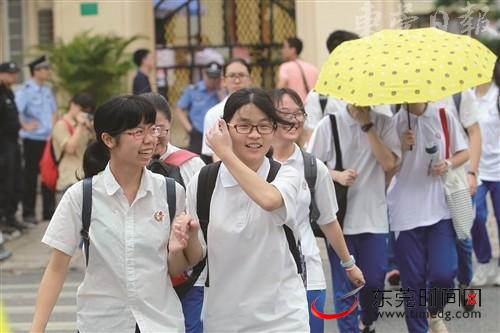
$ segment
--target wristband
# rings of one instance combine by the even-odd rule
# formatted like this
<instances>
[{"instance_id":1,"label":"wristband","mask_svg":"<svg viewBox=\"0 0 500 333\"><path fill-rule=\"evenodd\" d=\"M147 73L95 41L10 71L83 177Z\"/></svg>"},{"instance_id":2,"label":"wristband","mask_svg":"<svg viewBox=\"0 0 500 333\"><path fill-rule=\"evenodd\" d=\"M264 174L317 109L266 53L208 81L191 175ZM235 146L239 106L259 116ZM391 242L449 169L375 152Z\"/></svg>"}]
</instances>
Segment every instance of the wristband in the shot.
<instances>
[{"instance_id":1,"label":"wristband","mask_svg":"<svg viewBox=\"0 0 500 333\"><path fill-rule=\"evenodd\" d=\"M473 171L468 171L468 174L473 176L476 177L477 177L477 173Z\"/></svg>"},{"instance_id":2,"label":"wristband","mask_svg":"<svg viewBox=\"0 0 500 333\"><path fill-rule=\"evenodd\" d=\"M347 269L352 268L355 264L355 258L351 255L350 254L350 259L347 261L346 262L340 261L341 266L345 269Z\"/></svg>"},{"instance_id":3,"label":"wristband","mask_svg":"<svg viewBox=\"0 0 500 333\"><path fill-rule=\"evenodd\" d=\"M374 125L374 123L372 122L370 122L366 124L361 126L361 130L364 132L368 132Z\"/></svg>"}]
</instances>

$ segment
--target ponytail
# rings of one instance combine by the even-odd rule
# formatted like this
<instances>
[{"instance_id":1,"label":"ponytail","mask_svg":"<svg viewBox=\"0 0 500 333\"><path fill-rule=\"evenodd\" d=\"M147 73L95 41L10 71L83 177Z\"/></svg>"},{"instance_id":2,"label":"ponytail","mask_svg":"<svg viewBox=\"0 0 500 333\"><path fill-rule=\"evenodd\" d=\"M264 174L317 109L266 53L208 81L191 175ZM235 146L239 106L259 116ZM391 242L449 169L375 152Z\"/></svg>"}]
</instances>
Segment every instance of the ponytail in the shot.
<instances>
[{"instance_id":1,"label":"ponytail","mask_svg":"<svg viewBox=\"0 0 500 333\"><path fill-rule=\"evenodd\" d=\"M89 145L85 151L83 159L83 167L85 178L91 177L96 175L100 172L104 170L110 159L108 149L104 145L104 144L98 141L94 141Z\"/></svg>"}]
</instances>

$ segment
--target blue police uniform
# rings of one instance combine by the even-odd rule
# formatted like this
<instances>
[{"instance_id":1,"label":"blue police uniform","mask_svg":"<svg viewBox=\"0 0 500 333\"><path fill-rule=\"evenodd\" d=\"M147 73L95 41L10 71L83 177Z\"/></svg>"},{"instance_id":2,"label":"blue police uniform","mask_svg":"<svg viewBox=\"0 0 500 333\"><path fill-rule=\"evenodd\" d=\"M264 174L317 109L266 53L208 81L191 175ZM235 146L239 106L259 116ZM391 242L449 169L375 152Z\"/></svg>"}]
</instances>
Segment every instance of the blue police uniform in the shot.
<instances>
[{"instance_id":1,"label":"blue police uniform","mask_svg":"<svg viewBox=\"0 0 500 333\"><path fill-rule=\"evenodd\" d=\"M50 88L46 85L39 85L33 80L28 80L16 93L16 103L18 107L20 117L23 122L37 121L39 126L32 131L27 131L22 128L19 134L21 138L42 141L46 141L52 130L53 114L57 109L56 101Z\"/></svg>"},{"instance_id":2,"label":"blue police uniform","mask_svg":"<svg viewBox=\"0 0 500 333\"><path fill-rule=\"evenodd\" d=\"M41 158L48 138L52 132L53 120L53 115L57 110L56 102L53 93L47 84L39 84L34 80L28 80L16 93L16 102L18 109L21 122L28 123L33 121L37 121L38 127L29 131L22 128L19 134L23 141L24 173L23 210L23 215L25 222L37 223L35 216L36 194L39 170L39 162ZM55 209L55 196L54 192L46 187L42 183L43 219L50 219ZM47 68L50 66L45 55L36 59L29 64L32 73L42 68Z\"/></svg>"},{"instance_id":3,"label":"blue police uniform","mask_svg":"<svg viewBox=\"0 0 500 333\"><path fill-rule=\"evenodd\" d=\"M184 91L177 104L178 107L184 110L187 110L189 119L192 124L193 128L192 132L190 134L190 141L189 150L198 154L202 153L201 152L202 134L203 132L204 118L208 110L215 105L219 103L220 100L216 90L207 90L204 80L202 80L194 85L188 86Z\"/></svg>"}]
</instances>

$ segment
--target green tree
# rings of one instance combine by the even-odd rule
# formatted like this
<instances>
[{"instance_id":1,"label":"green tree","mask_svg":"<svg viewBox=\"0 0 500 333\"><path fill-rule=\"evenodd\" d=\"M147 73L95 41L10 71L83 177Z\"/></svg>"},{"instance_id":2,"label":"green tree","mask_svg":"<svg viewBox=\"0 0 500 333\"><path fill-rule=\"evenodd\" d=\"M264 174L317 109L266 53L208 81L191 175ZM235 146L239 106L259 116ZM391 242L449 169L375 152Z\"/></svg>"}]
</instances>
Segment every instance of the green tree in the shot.
<instances>
[{"instance_id":1,"label":"green tree","mask_svg":"<svg viewBox=\"0 0 500 333\"><path fill-rule=\"evenodd\" d=\"M48 54L56 76L55 80L56 86L71 96L79 92L87 92L95 99L98 105L115 94L123 93L125 89L124 77L133 66L130 55L124 51L131 43L142 37L136 36L127 38L111 35L91 35L88 30L75 36L70 42L66 43L60 40L50 45L41 45L37 47Z\"/></svg>"}]
</instances>

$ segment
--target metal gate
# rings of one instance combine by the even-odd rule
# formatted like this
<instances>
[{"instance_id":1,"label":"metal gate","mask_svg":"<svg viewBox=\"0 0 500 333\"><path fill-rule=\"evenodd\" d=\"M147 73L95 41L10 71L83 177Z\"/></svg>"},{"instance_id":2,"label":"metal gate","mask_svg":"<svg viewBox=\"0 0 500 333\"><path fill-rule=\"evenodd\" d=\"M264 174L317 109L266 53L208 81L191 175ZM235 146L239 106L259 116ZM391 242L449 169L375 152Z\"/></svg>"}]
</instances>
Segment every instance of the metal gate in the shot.
<instances>
[{"instance_id":1,"label":"metal gate","mask_svg":"<svg viewBox=\"0 0 500 333\"><path fill-rule=\"evenodd\" d=\"M295 17L295 0L156 0L155 11L156 43L159 63L157 75L159 90L165 93L170 103L174 105L187 85L201 79L201 70L202 66L199 55L209 56L218 53L226 60L235 57L241 57L249 62L251 69L251 77L254 85L266 89L271 89L275 85L277 70L281 61L281 47L283 40L296 34Z\"/></svg>"}]
</instances>

